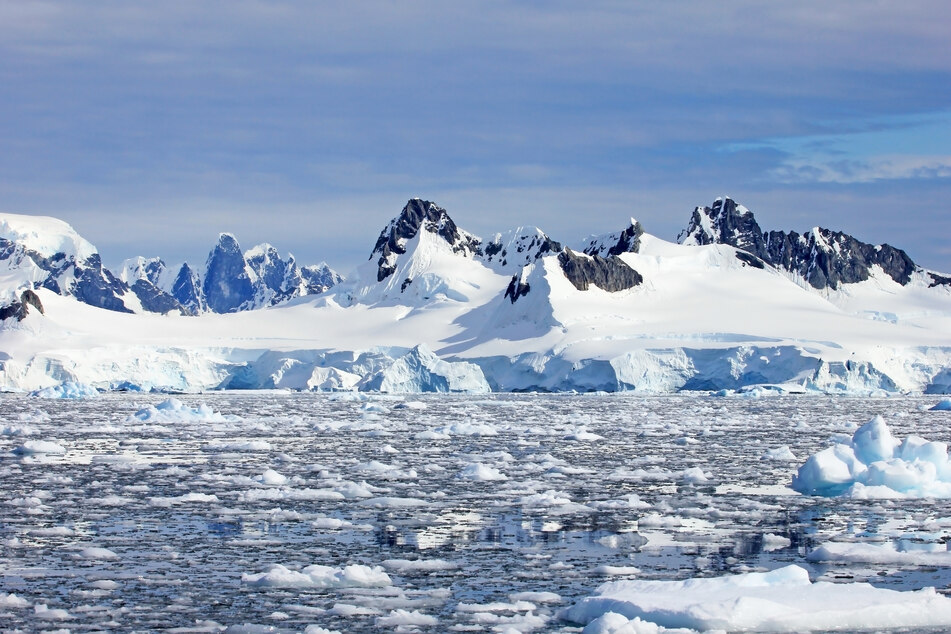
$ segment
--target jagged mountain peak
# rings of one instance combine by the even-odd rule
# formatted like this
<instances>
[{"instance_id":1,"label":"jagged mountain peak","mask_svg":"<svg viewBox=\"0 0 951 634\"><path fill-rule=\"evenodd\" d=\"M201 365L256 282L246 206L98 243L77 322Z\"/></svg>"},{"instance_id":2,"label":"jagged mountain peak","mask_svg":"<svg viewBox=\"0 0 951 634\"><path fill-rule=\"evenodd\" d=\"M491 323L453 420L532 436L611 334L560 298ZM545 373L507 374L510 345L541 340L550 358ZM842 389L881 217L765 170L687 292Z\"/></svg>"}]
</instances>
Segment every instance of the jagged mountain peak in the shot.
<instances>
[{"instance_id":1,"label":"jagged mountain peak","mask_svg":"<svg viewBox=\"0 0 951 634\"><path fill-rule=\"evenodd\" d=\"M640 248L640 239L645 232L639 221L632 217L627 227L621 231L595 236L588 238L582 252L588 255L604 257L626 253L638 253Z\"/></svg>"},{"instance_id":2,"label":"jagged mountain peak","mask_svg":"<svg viewBox=\"0 0 951 634\"><path fill-rule=\"evenodd\" d=\"M912 275L918 268L905 252L887 244L875 245L862 242L848 234L819 227L815 227L801 235L793 231L763 231L755 220L753 212L728 197L716 198L711 207L695 207L687 228L678 237L678 243L690 245L726 244L751 254L770 265L790 273L817 289L837 289L840 285L865 281L872 275L872 267L878 266L892 279L902 285L908 284Z\"/></svg>"},{"instance_id":3,"label":"jagged mountain peak","mask_svg":"<svg viewBox=\"0 0 951 634\"><path fill-rule=\"evenodd\" d=\"M431 202L416 198L409 200L397 217L393 219L381 233L371 254L369 259L378 258L377 281L382 281L395 272L397 258L406 253L406 243L422 231L437 235L449 245L453 252L469 256L480 252L481 239L458 228L446 210Z\"/></svg>"},{"instance_id":4,"label":"jagged mountain peak","mask_svg":"<svg viewBox=\"0 0 951 634\"><path fill-rule=\"evenodd\" d=\"M490 268L501 273L510 274L533 262L542 257L559 253L563 249L562 244L552 239L543 231L539 228L534 226L524 226L502 233L496 233L492 240L485 243L480 256L483 263Z\"/></svg>"}]
</instances>

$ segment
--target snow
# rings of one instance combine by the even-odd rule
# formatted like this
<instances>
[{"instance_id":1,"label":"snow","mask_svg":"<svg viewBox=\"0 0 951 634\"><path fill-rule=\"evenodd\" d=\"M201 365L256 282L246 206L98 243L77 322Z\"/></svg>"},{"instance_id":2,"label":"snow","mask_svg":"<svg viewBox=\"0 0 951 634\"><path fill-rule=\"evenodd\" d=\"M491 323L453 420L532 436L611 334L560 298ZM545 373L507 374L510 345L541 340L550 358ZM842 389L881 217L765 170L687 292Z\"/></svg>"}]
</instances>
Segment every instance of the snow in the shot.
<instances>
[{"instance_id":1,"label":"snow","mask_svg":"<svg viewBox=\"0 0 951 634\"><path fill-rule=\"evenodd\" d=\"M926 440L917 436L909 436L903 441L895 438L881 416L877 416L858 428L849 440L840 442L810 457L799 469L791 484L794 489L805 494L828 496L842 495L861 498L890 497L951 497L951 466L946 443Z\"/></svg>"},{"instance_id":2,"label":"snow","mask_svg":"<svg viewBox=\"0 0 951 634\"><path fill-rule=\"evenodd\" d=\"M807 570L795 564L764 573L757 572L708 578L695 578L682 581L615 581L602 584L595 593L564 611L562 617L570 622L587 625L597 622L588 632L650 631L648 623L665 628L688 628L699 631L716 630L794 631L879 629L883 628L951 626L951 599L938 594L931 588L906 592L877 588L865 583L841 583L811 582ZM639 619L628 630L622 628L635 619Z\"/></svg>"},{"instance_id":3,"label":"snow","mask_svg":"<svg viewBox=\"0 0 951 634\"><path fill-rule=\"evenodd\" d=\"M5 213L0 213L0 237L21 244L47 258L60 253L74 257L78 263L97 253L97 249L90 243L79 235L70 225L58 219L45 216L33 216Z\"/></svg>"},{"instance_id":4,"label":"snow","mask_svg":"<svg viewBox=\"0 0 951 634\"><path fill-rule=\"evenodd\" d=\"M51 454L65 454L66 450L62 445L56 442L41 440L29 440L13 450L13 453L20 455Z\"/></svg>"},{"instance_id":5,"label":"snow","mask_svg":"<svg viewBox=\"0 0 951 634\"><path fill-rule=\"evenodd\" d=\"M381 567L370 567L363 565L350 565L340 568L318 565L307 566L302 571L296 571L279 564L273 564L266 572L254 574L242 574L241 582L253 587L266 588L362 588L385 587L391 585L391 579Z\"/></svg>"}]
</instances>

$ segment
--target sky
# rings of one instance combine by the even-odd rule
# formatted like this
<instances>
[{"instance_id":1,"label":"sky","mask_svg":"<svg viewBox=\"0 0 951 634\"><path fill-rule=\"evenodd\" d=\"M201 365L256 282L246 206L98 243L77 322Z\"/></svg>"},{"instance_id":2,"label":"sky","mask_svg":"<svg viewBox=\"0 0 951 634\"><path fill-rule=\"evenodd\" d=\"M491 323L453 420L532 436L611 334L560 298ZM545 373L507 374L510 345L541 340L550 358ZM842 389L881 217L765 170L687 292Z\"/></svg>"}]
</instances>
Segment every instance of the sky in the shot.
<instances>
[{"instance_id":1,"label":"sky","mask_svg":"<svg viewBox=\"0 0 951 634\"><path fill-rule=\"evenodd\" d=\"M0 0L0 211L62 217L98 247L107 266L137 255L202 263L221 232L233 232L245 249L265 240L307 265L324 259L344 274L368 257L378 234L412 196L445 206L458 225L482 237L522 225L537 225L557 240L574 245L587 236L621 229L635 216L648 232L673 241L694 208L727 194L753 210L762 228L804 231L817 225L903 248L922 266L951 272L951 5L946 0L745 2L591 0L586 2L394 1L164 0L160 2Z\"/></svg>"}]
</instances>

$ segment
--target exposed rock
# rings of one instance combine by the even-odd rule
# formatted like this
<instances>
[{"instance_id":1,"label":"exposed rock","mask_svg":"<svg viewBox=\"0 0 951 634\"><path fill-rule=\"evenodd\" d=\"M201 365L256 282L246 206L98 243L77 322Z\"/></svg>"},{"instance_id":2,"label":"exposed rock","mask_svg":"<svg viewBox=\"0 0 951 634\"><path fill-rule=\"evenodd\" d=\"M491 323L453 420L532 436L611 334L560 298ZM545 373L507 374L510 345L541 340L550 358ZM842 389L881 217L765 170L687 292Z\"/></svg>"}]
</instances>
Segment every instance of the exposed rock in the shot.
<instances>
[{"instance_id":1,"label":"exposed rock","mask_svg":"<svg viewBox=\"0 0 951 634\"><path fill-rule=\"evenodd\" d=\"M621 231L591 238L583 250L586 255L605 257L619 255L623 253L638 253L640 248L640 239L644 232L642 225L632 217L629 227Z\"/></svg>"},{"instance_id":2,"label":"exposed rock","mask_svg":"<svg viewBox=\"0 0 951 634\"><path fill-rule=\"evenodd\" d=\"M13 318L20 322L25 319L29 312L29 306L35 308L41 314L45 314L40 298L33 290L27 289L21 293L19 300L14 302L7 306L0 307L0 321Z\"/></svg>"},{"instance_id":3,"label":"exposed rock","mask_svg":"<svg viewBox=\"0 0 951 634\"><path fill-rule=\"evenodd\" d=\"M445 210L430 202L416 198L409 201L398 216L382 231L370 256L371 260L378 256L378 264L377 281L382 281L396 271L396 257L406 253L405 243L415 237L420 230L436 234L444 239L451 247L454 252L468 255L481 254L481 242L478 238L459 229Z\"/></svg>"},{"instance_id":4,"label":"exposed rock","mask_svg":"<svg viewBox=\"0 0 951 634\"><path fill-rule=\"evenodd\" d=\"M933 281L929 284L929 288L933 288L939 286L951 286L951 277L944 276L933 273L928 273L932 280Z\"/></svg>"},{"instance_id":5,"label":"exposed rock","mask_svg":"<svg viewBox=\"0 0 951 634\"><path fill-rule=\"evenodd\" d=\"M522 281L521 275L514 275L511 280L503 297L509 298L513 305L519 298L528 294L531 289L530 285L526 282Z\"/></svg>"},{"instance_id":6,"label":"exposed rock","mask_svg":"<svg viewBox=\"0 0 951 634\"><path fill-rule=\"evenodd\" d=\"M210 310L217 313L228 313L238 311L242 305L252 298L253 290L246 260L235 237L227 232L219 236L218 243L209 255L202 287L204 297Z\"/></svg>"},{"instance_id":7,"label":"exposed rock","mask_svg":"<svg viewBox=\"0 0 951 634\"><path fill-rule=\"evenodd\" d=\"M185 310L193 314L197 314L207 310L207 305L199 276L186 262L181 267L172 284L171 294Z\"/></svg>"},{"instance_id":8,"label":"exposed rock","mask_svg":"<svg viewBox=\"0 0 951 634\"><path fill-rule=\"evenodd\" d=\"M905 252L886 244L874 245L864 243L847 234L818 227L803 235L793 232L774 231L762 232L751 211L729 198L718 198L711 207L696 207L687 228L677 237L681 244L703 245L710 244L728 244L753 255L768 264L799 275L814 288L838 288L840 284L848 284L868 280L872 266L878 266L898 284L906 285L918 268Z\"/></svg>"},{"instance_id":9,"label":"exposed rock","mask_svg":"<svg viewBox=\"0 0 951 634\"><path fill-rule=\"evenodd\" d=\"M512 231L496 234L492 240L484 245L481 259L487 266L500 273L508 273L519 270L527 264L531 264L540 258L559 253L563 246L536 227L520 227Z\"/></svg>"},{"instance_id":10,"label":"exposed rock","mask_svg":"<svg viewBox=\"0 0 951 634\"><path fill-rule=\"evenodd\" d=\"M629 289L642 283L643 277L614 254L605 259L599 256L580 255L567 248L557 257L566 277L577 289L582 291L587 290L592 284L608 292L616 292Z\"/></svg>"}]
</instances>

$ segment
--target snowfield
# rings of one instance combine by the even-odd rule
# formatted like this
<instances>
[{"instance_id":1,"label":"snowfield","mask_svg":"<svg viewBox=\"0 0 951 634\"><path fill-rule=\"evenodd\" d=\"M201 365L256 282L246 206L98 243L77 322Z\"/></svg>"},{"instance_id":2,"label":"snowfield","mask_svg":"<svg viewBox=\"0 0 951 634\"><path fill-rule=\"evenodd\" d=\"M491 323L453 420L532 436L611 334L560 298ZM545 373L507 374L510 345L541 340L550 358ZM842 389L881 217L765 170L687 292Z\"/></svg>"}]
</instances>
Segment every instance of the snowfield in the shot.
<instances>
[{"instance_id":1,"label":"snowfield","mask_svg":"<svg viewBox=\"0 0 951 634\"><path fill-rule=\"evenodd\" d=\"M415 395L290 393L271 391L176 396L105 393L94 399L46 399L14 394L2 395L0 447L0 616L4 629L136 630L317 632L454 631L595 632L872 630L941 631L951 627L950 498L930 496L926 487L886 498L799 493L788 486L810 460L833 446L846 446L868 470L902 460L909 471L941 457L951 420L938 397L865 398L763 394L644 396L633 394Z\"/></svg>"},{"instance_id":2,"label":"snowfield","mask_svg":"<svg viewBox=\"0 0 951 634\"><path fill-rule=\"evenodd\" d=\"M179 311L147 312L130 290L114 298L149 262L133 260L103 290L95 286L106 279L91 269L66 289L89 294L104 293L128 313L98 308L50 285L35 289L45 314L28 305L25 320L9 317L0 324L0 391L34 391L45 397L89 396L100 390L197 392L218 389L274 389L402 393L518 391L628 391L646 394L761 389L861 395L910 392L951 393L951 282L941 275L915 267L901 283L878 264L869 265L867 279L816 289L797 273L771 266L728 244L675 244L643 232L636 220L625 231L588 239L586 249L607 256L618 240L635 249L600 259L564 248L533 226L506 233L486 243L459 229L438 206L414 199L383 232L368 262L320 295L290 296L274 306L222 314L206 311L189 317ZM0 237L21 250L0 262L0 288L8 303L49 275L21 251L64 249L64 258L82 258L99 267L99 254L64 222L0 213ZM603 271L602 286L569 277L563 260L570 257L577 267ZM253 249L242 256L235 243L232 255L241 266L270 250ZM226 309L229 279L217 279L223 289ZM275 297L247 305L267 306Z\"/></svg>"}]
</instances>

